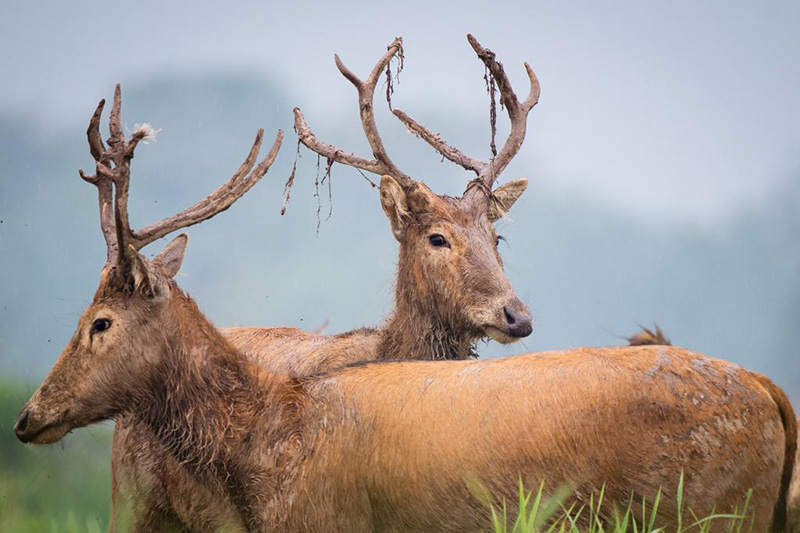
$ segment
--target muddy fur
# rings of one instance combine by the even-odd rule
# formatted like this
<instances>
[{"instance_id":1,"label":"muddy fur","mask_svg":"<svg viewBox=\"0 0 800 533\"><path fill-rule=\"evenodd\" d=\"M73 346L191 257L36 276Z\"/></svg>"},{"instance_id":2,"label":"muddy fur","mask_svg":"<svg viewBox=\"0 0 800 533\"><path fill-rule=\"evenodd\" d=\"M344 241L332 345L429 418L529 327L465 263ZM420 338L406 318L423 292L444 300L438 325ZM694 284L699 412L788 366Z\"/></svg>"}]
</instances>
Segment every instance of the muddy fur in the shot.
<instances>
[{"instance_id":1,"label":"muddy fur","mask_svg":"<svg viewBox=\"0 0 800 533\"><path fill-rule=\"evenodd\" d=\"M782 523L786 520L785 529L791 533L800 533L800 470L797 466L800 462L800 448L796 453L793 471L784 472L782 493L786 493L786 502L779 502L776 511L776 523ZM629 346L650 346L654 345L671 346L671 342L657 324L654 331L642 326L640 332L628 338ZM782 401L780 395L776 395L776 403L780 406ZM786 508L786 518L781 517L784 512L782 508ZM800 428L800 421L796 421L796 425ZM791 425L790 421L786 421L787 427ZM789 412L784 409L781 414ZM796 438L800 440L800 432ZM788 489L785 488L788 483Z\"/></svg>"},{"instance_id":2,"label":"muddy fur","mask_svg":"<svg viewBox=\"0 0 800 533\"><path fill-rule=\"evenodd\" d=\"M298 375L320 372L358 361L377 359L465 359L475 356L475 342L486 335L484 328L487 324L499 331L504 326L503 306L512 306L524 316L530 312L518 299L503 272L502 260L497 250L497 235L487 215L489 203L436 195L420 182L410 191L392 188L392 201L383 206L395 221L399 243L398 273L395 288L395 307L382 328L363 328L337 335L320 335L293 328L230 328L221 330L227 340L250 359L271 372ZM128 514L132 505L136 528L153 529L152 509L191 530L206 530L216 523L226 504L197 483L159 444L143 425L124 419L116 424L112 457L112 498L115 515ZM513 183L498 193L504 199L504 210L508 210L525 189L525 183ZM427 237L432 233L444 235L451 247L445 250L432 248ZM390 178L382 180L382 193L396 184Z\"/></svg>"},{"instance_id":3,"label":"muddy fur","mask_svg":"<svg viewBox=\"0 0 800 533\"><path fill-rule=\"evenodd\" d=\"M754 374L765 390L769 393L778 409L784 430L786 443L785 456L789 460L784 460L778 499L774 508L773 529L777 531L785 531L787 527L788 501L790 494L790 485L792 481L793 471L796 467L797 441L797 434L798 430L797 423L793 409L785 393L769 379L759 374Z\"/></svg>"},{"instance_id":4,"label":"muddy fur","mask_svg":"<svg viewBox=\"0 0 800 533\"><path fill-rule=\"evenodd\" d=\"M607 501L624 501L632 494L652 498L660 486L664 489L659 524L669 528L677 517L674 496L680 470L685 471L685 505L699 515L732 510L747 488L754 488L755 531L768 531L781 494L781 480L794 457L794 415L782 392L765 378L735 365L670 346L580 349L479 361L366 363L302 378L275 375L241 355L208 323L189 298L173 285L168 303L149 303L150 317L138 324L136 340L125 335L128 317L141 317L137 301L93 303L81 321L91 321L98 313L115 315L121 330L110 351L82 343L67 347L42 388L68 390L64 362L88 356L101 359L102 373L92 370L85 393L71 392L70 398L37 392L26 408L39 427L58 409L69 409L68 426L77 427L111 416L121 416L147 427L173 458L216 498L235 507L242 521L232 524L227 514L213 521L256 531L484 531L489 519L486 507L468 488L478 481L497 497L507 497L513 514L517 479L534 488L544 478L552 488L568 482L577 488L575 499L582 504L605 483ZM95 404L104 391L114 391L115 406ZM136 383L127 378L134 372L144 378Z\"/></svg>"}]
</instances>

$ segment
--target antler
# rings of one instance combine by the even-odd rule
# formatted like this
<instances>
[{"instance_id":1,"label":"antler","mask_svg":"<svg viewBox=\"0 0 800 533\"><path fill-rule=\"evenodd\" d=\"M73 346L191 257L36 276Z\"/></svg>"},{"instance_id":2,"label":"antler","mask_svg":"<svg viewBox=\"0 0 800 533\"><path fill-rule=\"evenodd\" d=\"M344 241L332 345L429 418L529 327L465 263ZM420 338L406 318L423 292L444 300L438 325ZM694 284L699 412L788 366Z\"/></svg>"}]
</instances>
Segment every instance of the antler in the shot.
<instances>
[{"instance_id":1,"label":"antler","mask_svg":"<svg viewBox=\"0 0 800 533\"><path fill-rule=\"evenodd\" d=\"M82 169L78 170L81 178L97 186L101 228L107 247L107 262L113 264L116 260L118 248L115 232L114 216L112 206L113 186L106 165L101 163L102 158L106 151L99 130L99 123L105 104L105 99L101 99L91 119L87 131L87 135L91 154L96 162L96 175L86 175Z\"/></svg>"},{"instance_id":2,"label":"antler","mask_svg":"<svg viewBox=\"0 0 800 533\"><path fill-rule=\"evenodd\" d=\"M387 47L387 51L377 63L366 80L361 80L344 65L338 55L334 56L337 67L344 77L356 87L359 97L359 107L362 127L372 150L374 159L368 159L344 152L338 148L318 140L307 124L299 108L294 107L295 129L301 142L312 151L333 161L377 174L390 174L405 186L409 186L413 183L410 177L399 169L388 156L375 123L373 102L375 89L381 74L395 55L402 54L402 38L398 37Z\"/></svg>"},{"instance_id":3,"label":"antler","mask_svg":"<svg viewBox=\"0 0 800 533\"><path fill-rule=\"evenodd\" d=\"M130 161L139 142L146 142L154 136L152 128L146 124L137 128L126 142L121 121L121 88L119 84L115 88L114 100L109 121L110 136L105 147L100 134L99 123L106 100L101 100L92 116L87 132L90 151L96 163L96 174L88 175L79 169L80 177L98 187L101 227L107 246L107 262L115 265L119 259L119 249L129 245L138 250L150 243L172 232L204 221L227 209L265 175L276 157L284 135L279 129L275 140L267 156L254 168L263 138L263 130L259 129L254 143L245 161L228 181L198 203L176 214L139 230L132 230L129 221L127 204L130 181ZM112 190L114 207L112 212Z\"/></svg>"},{"instance_id":4,"label":"antler","mask_svg":"<svg viewBox=\"0 0 800 533\"><path fill-rule=\"evenodd\" d=\"M466 38L495 81L500 92L500 103L507 111L511 125L511 130L501 150L488 162L468 156L442 139L440 135L429 130L400 109L391 109L395 116L403 122L410 131L425 141L444 157L465 169L476 173L476 178L467 188L468 192L474 183L490 190L496 179L519 151L525 137L527 118L530 111L538 102L540 91L539 81L527 61L525 66L531 85L527 98L521 103L512 88L501 62L497 61L494 52L482 46L470 33ZM378 174L390 174L407 187L414 182L393 163L386 152L376 126L373 110L374 91L380 75L394 55L402 53L402 38L396 38L376 65L366 80L361 80L346 67L336 54L335 61L339 70L358 90L362 127L376 159L368 159L344 152L337 147L318 140L307 124L299 108L294 108L295 126L299 139L306 147L329 160Z\"/></svg>"},{"instance_id":5,"label":"antler","mask_svg":"<svg viewBox=\"0 0 800 533\"><path fill-rule=\"evenodd\" d=\"M467 40L496 82L501 96L500 103L507 111L511 125L511 130L500 152L488 162L469 157L443 140L440 135L432 132L399 109L394 109L393 113L405 124L410 131L423 139L444 157L467 170L474 171L477 175L477 179L490 190L494 182L518 152L524 140L526 129L527 117L530 111L538 102L540 91L539 81L527 61L525 66L531 85L528 96L523 102L519 101L500 62L496 60L495 53L481 45L472 35L468 33Z\"/></svg>"}]
</instances>

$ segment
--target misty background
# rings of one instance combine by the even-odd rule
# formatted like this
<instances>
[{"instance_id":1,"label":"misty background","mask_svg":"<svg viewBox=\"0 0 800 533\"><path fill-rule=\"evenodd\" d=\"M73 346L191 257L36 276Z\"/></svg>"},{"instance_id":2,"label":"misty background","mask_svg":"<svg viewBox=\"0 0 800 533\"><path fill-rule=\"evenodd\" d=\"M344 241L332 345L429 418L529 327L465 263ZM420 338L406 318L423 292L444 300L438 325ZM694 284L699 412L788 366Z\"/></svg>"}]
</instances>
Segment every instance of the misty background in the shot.
<instances>
[{"instance_id":1,"label":"misty background","mask_svg":"<svg viewBox=\"0 0 800 533\"><path fill-rule=\"evenodd\" d=\"M311 329L330 321L328 333L379 323L391 309L397 248L374 189L354 170L335 164L332 174L332 216L326 188L315 198L316 156L301 147L296 181L285 217L280 216L283 187L296 157L291 108L298 105L318 137L345 150L370 156L358 119L355 89L334 68L333 52L363 78L397 35L404 37L405 63L392 102L466 153L486 160L489 153L488 103L482 65L464 39L468 31L499 55L519 96L529 91L522 62L529 61L540 78L543 96L530 115L527 141L499 182L528 176L532 185L498 228L508 241L500 246L510 281L531 308L537 325L532 336L513 346L480 345L484 357L578 346L620 344L641 325L660 324L674 343L766 373L800 402L800 241L800 65L797 3L693 2L641 3L428 2L380 3L168 2L142 1L134 4L66 3L3 3L0 31L0 375L35 389L74 331L77 319L92 297L106 253L99 227L95 188L79 179L77 168L94 171L84 132L99 98L112 99L115 82L123 83L122 120L129 130L144 121L160 130L157 142L139 147L133 164L130 206L133 226L140 227L192 205L230 177L243 160L259 127L265 128L264 154L279 127L287 134L282 151L266 177L228 211L189 230L190 245L179 281L216 325L288 325ZM375 100L378 125L389 153L398 166L439 193L460 195L470 175L441 158L389 113L379 85ZM505 140L507 116L499 115L499 140ZM144 249L153 256L166 240ZM317 236L318 199L322 218Z\"/></svg>"}]
</instances>

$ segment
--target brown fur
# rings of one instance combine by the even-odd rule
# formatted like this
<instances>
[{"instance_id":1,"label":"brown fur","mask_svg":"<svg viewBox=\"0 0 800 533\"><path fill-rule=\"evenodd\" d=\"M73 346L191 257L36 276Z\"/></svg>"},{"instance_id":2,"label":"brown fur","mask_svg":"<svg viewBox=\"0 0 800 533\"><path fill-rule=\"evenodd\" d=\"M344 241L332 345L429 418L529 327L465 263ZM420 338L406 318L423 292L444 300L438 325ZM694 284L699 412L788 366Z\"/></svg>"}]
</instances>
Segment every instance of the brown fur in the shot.
<instances>
[{"instance_id":1,"label":"brown fur","mask_svg":"<svg viewBox=\"0 0 800 533\"><path fill-rule=\"evenodd\" d=\"M607 500L625 501L632 493L652 499L660 486L664 491L659 524L669 528L676 518L674 495L680 470L685 473L685 505L700 515L733 510L747 488L754 488L755 531L768 531L780 496L796 426L784 426L794 416L779 390L765 379L738 366L673 347L581 349L484 361L366 363L301 379L272 374L241 355L208 323L189 298L171 283L169 298L144 296L97 298L81 319L76 335L25 409L28 427L20 437L49 443L72 429L112 416L131 417L148 428L175 460L211 493L238 509L247 530L312 531L482 531L489 525L487 508L468 489L478 480L497 498L506 497L513 514L517 479L534 488L544 478L552 488L570 482L582 504L605 483ZM114 316L115 326L90 340L85 329L98 316ZM71 368L85 368L79 381Z\"/></svg>"},{"instance_id":2,"label":"brown fur","mask_svg":"<svg viewBox=\"0 0 800 533\"><path fill-rule=\"evenodd\" d=\"M764 376L753 373L772 398L779 412L784 429L785 439L785 449L784 462L780 485L779 496L774 509L773 526L773 531L785 531L787 524L788 502L790 486L795 465L795 458L797 451L797 422L791 405L785 393L770 380Z\"/></svg>"},{"instance_id":3,"label":"brown fur","mask_svg":"<svg viewBox=\"0 0 800 533\"><path fill-rule=\"evenodd\" d=\"M800 448L796 445L800 435L791 428L800 426L800 420L792 420L793 412L790 404L784 392L773 384L768 378L756 375L773 398L779 410L786 432L786 457L791 459L784 462L784 469L781 481L781 488L774 512L773 527L774 531L787 531L793 533L800 533L800 470L798 466L800 462ZM627 338L630 346L671 346L672 344L657 324L654 331L642 326L639 333Z\"/></svg>"},{"instance_id":4,"label":"brown fur","mask_svg":"<svg viewBox=\"0 0 800 533\"><path fill-rule=\"evenodd\" d=\"M496 247L497 235L486 215L486 204L433 194L424 184L418 183L410 193L396 192L393 200L401 203L405 212L399 238L400 245L394 309L384 326L378 329L365 328L337 335L320 335L293 328L229 328L221 331L234 347L267 370L275 373L300 375L328 370L358 361L377 359L464 359L475 355L475 341L489 334L503 341L514 340L502 332L503 306L512 306L525 316L529 312L516 296L503 272L503 264ZM217 524L217 516L230 514L214 495L202 487L160 445L144 425L125 418L116 423L112 456L112 498L114 516L132 514L137 528L154 530L165 513L189 530L206 530ZM444 235L451 247L446 250L433 248L427 239L432 232ZM516 196L506 200L506 210L513 204ZM393 182L382 181L382 193ZM236 521L229 515L226 522ZM514 190L520 195L523 188Z\"/></svg>"},{"instance_id":5,"label":"brown fur","mask_svg":"<svg viewBox=\"0 0 800 533\"><path fill-rule=\"evenodd\" d=\"M789 486L787 519L787 532L794 533L800 533L800 447L798 447L795 456L794 466L791 481ZM800 417L795 422L800 429ZM798 440L800 440L800 434L798 434Z\"/></svg>"}]
</instances>

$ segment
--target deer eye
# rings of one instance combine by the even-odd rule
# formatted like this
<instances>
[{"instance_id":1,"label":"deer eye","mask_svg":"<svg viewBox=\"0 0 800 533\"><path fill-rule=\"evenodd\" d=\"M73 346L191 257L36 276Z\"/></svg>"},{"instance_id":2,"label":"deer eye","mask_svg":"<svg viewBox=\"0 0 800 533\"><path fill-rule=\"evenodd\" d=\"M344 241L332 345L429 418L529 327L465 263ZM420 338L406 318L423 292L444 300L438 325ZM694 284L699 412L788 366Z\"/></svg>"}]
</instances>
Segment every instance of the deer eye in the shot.
<instances>
[{"instance_id":1,"label":"deer eye","mask_svg":"<svg viewBox=\"0 0 800 533\"><path fill-rule=\"evenodd\" d=\"M90 335L91 335L105 331L111 326L111 320L103 318L99 318L94 321L90 331Z\"/></svg>"},{"instance_id":2,"label":"deer eye","mask_svg":"<svg viewBox=\"0 0 800 533\"><path fill-rule=\"evenodd\" d=\"M450 247L448 241L440 234L432 234L428 236L429 243L435 247Z\"/></svg>"},{"instance_id":3,"label":"deer eye","mask_svg":"<svg viewBox=\"0 0 800 533\"><path fill-rule=\"evenodd\" d=\"M503 241L507 241L502 235L498 235L496 238L496 246L499 246L500 242Z\"/></svg>"}]
</instances>

